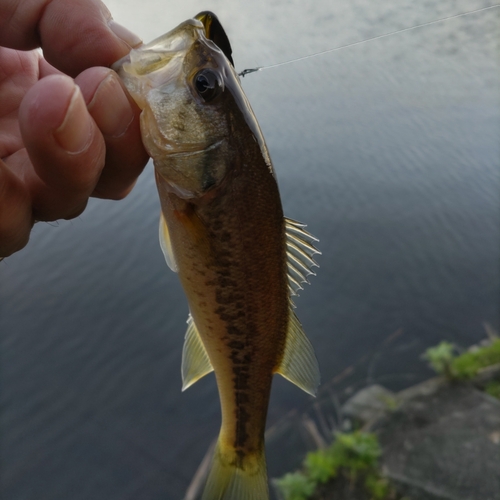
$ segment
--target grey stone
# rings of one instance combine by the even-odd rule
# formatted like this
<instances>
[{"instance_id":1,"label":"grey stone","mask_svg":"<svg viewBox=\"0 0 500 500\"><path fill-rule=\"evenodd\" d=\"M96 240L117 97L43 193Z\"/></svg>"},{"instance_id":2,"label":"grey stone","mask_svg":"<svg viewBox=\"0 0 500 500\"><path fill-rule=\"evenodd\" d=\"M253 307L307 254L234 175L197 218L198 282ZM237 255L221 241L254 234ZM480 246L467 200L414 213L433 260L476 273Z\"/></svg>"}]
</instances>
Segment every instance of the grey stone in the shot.
<instances>
[{"instance_id":1,"label":"grey stone","mask_svg":"<svg viewBox=\"0 0 500 500\"><path fill-rule=\"evenodd\" d=\"M389 412L397 408L398 404L398 400L395 393L379 385L372 385L361 390L345 402L341 409L342 415L346 417L365 424L371 423L377 420Z\"/></svg>"},{"instance_id":2,"label":"grey stone","mask_svg":"<svg viewBox=\"0 0 500 500\"><path fill-rule=\"evenodd\" d=\"M384 474L398 484L398 489L413 500L500 500L500 401L465 384L447 384L437 378L412 388L401 395L402 404L398 409L382 418L375 426L383 451L381 462Z\"/></svg>"}]
</instances>

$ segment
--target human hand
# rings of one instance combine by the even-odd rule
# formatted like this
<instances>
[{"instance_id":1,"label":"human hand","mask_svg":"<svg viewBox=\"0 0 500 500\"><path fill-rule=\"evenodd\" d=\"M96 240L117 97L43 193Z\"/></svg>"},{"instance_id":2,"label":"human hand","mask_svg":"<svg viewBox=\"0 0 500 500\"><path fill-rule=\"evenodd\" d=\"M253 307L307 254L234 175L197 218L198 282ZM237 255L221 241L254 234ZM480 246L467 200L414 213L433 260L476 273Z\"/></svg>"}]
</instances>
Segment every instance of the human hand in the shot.
<instances>
[{"instance_id":1,"label":"human hand","mask_svg":"<svg viewBox=\"0 0 500 500\"><path fill-rule=\"evenodd\" d=\"M115 74L106 67L129 52L131 47L141 42L137 37L112 21L109 12L99 0L26 0L16 1L0 0L0 257L9 255L26 245L34 221L76 218L84 209L90 196L119 200L128 194L148 159L140 137L139 110ZM37 50L26 51L41 46L43 55Z\"/></svg>"}]
</instances>

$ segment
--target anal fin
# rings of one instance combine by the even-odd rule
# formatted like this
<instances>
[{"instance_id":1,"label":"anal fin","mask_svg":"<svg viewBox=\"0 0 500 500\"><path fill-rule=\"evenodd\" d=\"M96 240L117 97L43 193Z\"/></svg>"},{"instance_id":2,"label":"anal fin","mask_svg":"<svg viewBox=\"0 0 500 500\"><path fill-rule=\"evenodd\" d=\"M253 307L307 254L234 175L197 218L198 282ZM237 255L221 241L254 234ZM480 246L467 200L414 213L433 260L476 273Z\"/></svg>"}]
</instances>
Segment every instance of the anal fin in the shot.
<instances>
[{"instance_id":1,"label":"anal fin","mask_svg":"<svg viewBox=\"0 0 500 500\"><path fill-rule=\"evenodd\" d=\"M320 383L320 375L318 363L312 346L305 334L297 317L290 307L290 317L284 353L280 365L276 371L289 381L293 383L306 392L314 396Z\"/></svg>"},{"instance_id":2,"label":"anal fin","mask_svg":"<svg viewBox=\"0 0 500 500\"><path fill-rule=\"evenodd\" d=\"M190 314L187 321L188 325L186 333L182 356L182 364L181 368L183 384L182 391L184 391L204 376L214 370L211 363L200 336L194 321Z\"/></svg>"}]
</instances>

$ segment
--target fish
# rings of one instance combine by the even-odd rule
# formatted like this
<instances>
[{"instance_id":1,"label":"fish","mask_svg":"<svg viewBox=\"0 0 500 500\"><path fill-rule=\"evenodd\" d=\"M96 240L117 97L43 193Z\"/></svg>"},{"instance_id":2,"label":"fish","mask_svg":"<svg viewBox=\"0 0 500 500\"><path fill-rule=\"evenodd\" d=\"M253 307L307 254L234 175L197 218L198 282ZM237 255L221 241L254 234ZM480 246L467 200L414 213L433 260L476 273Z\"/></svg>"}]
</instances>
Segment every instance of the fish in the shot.
<instances>
[{"instance_id":1,"label":"fish","mask_svg":"<svg viewBox=\"0 0 500 500\"><path fill-rule=\"evenodd\" d=\"M317 240L297 221L284 217L275 171L261 130L234 67L229 39L215 14L205 11L151 42L131 50L130 54L112 65L142 111L140 121L143 144L153 160L161 208L159 230L160 244L168 266L177 273L188 301L189 313L181 366L183 391L213 370L216 379L221 406L222 422L202 500L264 500L269 498L264 443L264 433L273 375L278 373L311 395L315 395L320 381L319 367L314 351L294 311L293 296L297 295L317 264L314 258L319 252L314 245Z\"/></svg>"}]
</instances>

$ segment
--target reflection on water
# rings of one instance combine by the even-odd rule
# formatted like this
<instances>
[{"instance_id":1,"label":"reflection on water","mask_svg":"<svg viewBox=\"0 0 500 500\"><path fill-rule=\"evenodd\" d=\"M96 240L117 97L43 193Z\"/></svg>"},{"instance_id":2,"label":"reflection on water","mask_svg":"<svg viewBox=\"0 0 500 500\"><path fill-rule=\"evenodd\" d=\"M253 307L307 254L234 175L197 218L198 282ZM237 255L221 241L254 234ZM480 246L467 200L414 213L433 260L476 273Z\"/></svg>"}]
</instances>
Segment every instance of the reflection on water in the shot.
<instances>
[{"instance_id":1,"label":"reflection on water","mask_svg":"<svg viewBox=\"0 0 500 500\"><path fill-rule=\"evenodd\" d=\"M361 384L368 378L398 389L429 375L418 355L429 345L445 338L464 347L484 336L482 322L489 321L498 331L500 212L498 65L494 36L499 13L493 10L245 77L244 85L264 132L275 164L286 214L309 224L309 229L320 238L320 271L298 302L298 313L317 351L324 380L328 380L355 363ZM219 425L218 399L213 377L207 377L185 393L180 392L180 361L187 307L176 276L167 269L157 241L158 204L150 166L125 202L92 201L87 211L75 221L36 226L29 248L0 264L0 322L2 369L2 499L180 499ZM307 4L292 1L277 3L184 2L182 7L146 0L139 6L134 2L107 2L117 19L150 40L196 12L210 8L218 14L232 41L237 70L270 64L425 21L485 6L485 2L468 0L428 3L348 1ZM285 381L275 380L269 419L272 424L293 408L306 406L310 399ZM388 348L383 340L398 330L402 332L397 343ZM270 475L280 467L270 462Z\"/></svg>"}]
</instances>

